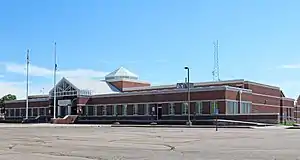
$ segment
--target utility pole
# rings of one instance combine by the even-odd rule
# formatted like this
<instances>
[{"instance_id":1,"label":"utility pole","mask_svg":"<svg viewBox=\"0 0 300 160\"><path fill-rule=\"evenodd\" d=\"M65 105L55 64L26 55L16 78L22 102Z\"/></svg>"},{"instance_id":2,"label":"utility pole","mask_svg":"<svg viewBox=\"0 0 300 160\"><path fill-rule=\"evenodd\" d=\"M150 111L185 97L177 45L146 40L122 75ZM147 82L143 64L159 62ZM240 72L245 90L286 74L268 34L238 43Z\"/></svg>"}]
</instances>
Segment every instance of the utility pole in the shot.
<instances>
[{"instance_id":1,"label":"utility pole","mask_svg":"<svg viewBox=\"0 0 300 160\"><path fill-rule=\"evenodd\" d=\"M53 114L54 114L53 118L56 119L56 77L57 65L56 50L56 41L54 44L54 93L53 97L54 101L53 106L54 107L53 110Z\"/></svg>"},{"instance_id":2,"label":"utility pole","mask_svg":"<svg viewBox=\"0 0 300 160\"><path fill-rule=\"evenodd\" d=\"M218 46L219 48L218 40L215 42L213 42L214 46L214 65L212 75L213 73L213 81L220 81L219 74L219 61Z\"/></svg>"},{"instance_id":3,"label":"utility pole","mask_svg":"<svg viewBox=\"0 0 300 160\"><path fill-rule=\"evenodd\" d=\"M29 108L29 101L28 97L29 87L29 81L28 83L29 79L29 62L30 64L29 57L29 48L27 51L27 57L26 62L27 60L26 65L26 119L28 119L29 112L28 114Z\"/></svg>"},{"instance_id":4,"label":"utility pole","mask_svg":"<svg viewBox=\"0 0 300 160\"><path fill-rule=\"evenodd\" d=\"M186 66L184 69L187 70L187 84L186 82L187 86L187 90L188 88L187 95L187 99L188 103L187 101L188 107L188 122L187 122L190 127L192 124L190 116L190 108L191 110L190 103L191 105L190 100L190 68Z\"/></svg>"}]
</instances>

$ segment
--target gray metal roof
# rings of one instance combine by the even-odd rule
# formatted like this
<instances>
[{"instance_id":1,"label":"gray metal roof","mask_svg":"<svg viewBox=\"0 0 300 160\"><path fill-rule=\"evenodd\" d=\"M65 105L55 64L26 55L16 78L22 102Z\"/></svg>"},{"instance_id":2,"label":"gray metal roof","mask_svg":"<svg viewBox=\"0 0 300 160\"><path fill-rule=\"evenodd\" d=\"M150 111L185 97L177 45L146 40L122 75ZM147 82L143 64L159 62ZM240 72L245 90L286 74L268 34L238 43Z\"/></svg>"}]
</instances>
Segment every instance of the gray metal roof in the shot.
<instances>
[{"instance_id":1,"label":"gray metal roof","mask_svg":"<svg viewBox=\"0 0 300 160\"><path fill-rule=\"evenodd\" d=\"M105 80L121 80L125 79L132 80L137 80L138 78L139 77L135 74L131 72L125 68L123 67L121 67L119 68L105 76Z\"/></svg>"},{"instance_id":2,"label":"gray metal roof","mask_svg":"<svg viewBox=\"0 0 300 160\"><path fill-rule=\"evenodd\" d=\"M85 78L65 78L65 77L63 78L55 85L59 86L63 83L67 83L80 93L86 92L85 93L85 95L93 95L106 94L119 93L120 91L115 87L109 83L105 81L101 80L97 80ZM53 91L53 87L50 92L48 93L52 93Z\"/></svg>"}]
</instances>

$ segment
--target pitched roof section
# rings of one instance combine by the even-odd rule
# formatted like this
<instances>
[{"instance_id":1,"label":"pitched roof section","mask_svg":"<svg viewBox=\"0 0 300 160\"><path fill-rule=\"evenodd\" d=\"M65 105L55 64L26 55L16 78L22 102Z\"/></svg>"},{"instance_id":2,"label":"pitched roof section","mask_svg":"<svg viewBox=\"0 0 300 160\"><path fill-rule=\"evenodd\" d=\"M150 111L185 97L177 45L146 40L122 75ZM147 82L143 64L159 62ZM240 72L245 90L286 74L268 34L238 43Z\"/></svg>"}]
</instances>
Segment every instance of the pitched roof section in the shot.
<instances>
[{"instance_id":1,"label":"pitched roof section","mask_svg":"<svg viewBox=\"0 0 300 160\"><path fill-rule=\"evenodd\" d=\"M105 76L105 80L109 81L112 80L138 80L138 76L135 74L131 72L125 68L123 67L121 67L119 68Z\"/></svg>"},{"instance_id":2,"label":"pitched roof section","mask_svg":"<svg viewBox=\"0 0 300 160\"><path fill-rule=\"evenodd\" d=\"M69 81L80 90L83 91L87 91L91 92L92 95L104 94L119 93L120 91L115 87L109 83L105 81L101 80L96 80L84 78L68 78Z\"/></svg>"},{"instance_id":3,"label":"pitched roof section","mask_svg":"<svg viewBox=\"0 0 300 160\"><path fill-rule=\"evenodd\" d=\"M77 92L80 95L91 95L108 94L119 93L120 91L115 87L109 83L105 81L89 79L85 78L67 78L63 77L56 85L56 86L62 88L60 89L64 90L64 86L68 86L63 84L63 83L67 83L68 85L73 87ZM53 89L50 89L52 90L48 93L51 95L53 91Z\"/></svg>"}]
</instances>

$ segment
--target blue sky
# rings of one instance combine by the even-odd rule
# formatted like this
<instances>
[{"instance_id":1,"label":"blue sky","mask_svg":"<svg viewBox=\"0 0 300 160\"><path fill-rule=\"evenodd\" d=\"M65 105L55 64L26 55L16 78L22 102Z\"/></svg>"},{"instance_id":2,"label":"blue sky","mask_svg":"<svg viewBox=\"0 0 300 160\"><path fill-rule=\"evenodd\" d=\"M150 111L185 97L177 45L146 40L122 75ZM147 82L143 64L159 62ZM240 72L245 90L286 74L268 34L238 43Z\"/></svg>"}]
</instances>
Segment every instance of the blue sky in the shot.
<instances>
[{"instance_id":1,"label":"blue sky","mask_svg":"<svg viewBox=\"0 0 300 160\"><path fill-rule=\"evenodd\" d=\"M139 75L141 80L149 81L154 84L165 84L183 81L185 76L184 66L188 65L191 69L191 81L211 81L213 65L213 40L219 40L219 54L220 80L237 79L245 79L280 86L288 96L296 98L300 92L300 84L298 84L300 67L299 41L300 33L299 7L300 1L296 0L283 1L279 0L208 0L204 1L196 0L185 1L175 0L153 0L149 1L129 0L124 1L96 0L47 0L43 1L29 0L25 1L17 0L2 0L0 4L0 47L1 51L0 66L0 87L3 88L1 94L9 92L17 94L21 97L25 94L25 59L26 49L30 49L31 66L30 89L32 94L37 93L44 87L47 93L53 82L52 76L53 62L53 42L57 41L58 66L61 73L59 76L84 76L92 78L98 78L115 69L122 66Z\"/></svg>"}]
</instances>

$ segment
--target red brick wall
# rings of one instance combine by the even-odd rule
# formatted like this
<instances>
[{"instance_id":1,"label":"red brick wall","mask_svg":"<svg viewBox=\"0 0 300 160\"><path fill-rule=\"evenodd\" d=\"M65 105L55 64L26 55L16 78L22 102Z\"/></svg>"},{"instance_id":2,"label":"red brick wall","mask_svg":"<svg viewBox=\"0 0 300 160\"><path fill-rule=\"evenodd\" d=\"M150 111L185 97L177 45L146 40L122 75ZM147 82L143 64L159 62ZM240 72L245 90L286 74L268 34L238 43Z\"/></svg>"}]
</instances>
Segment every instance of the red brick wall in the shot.
<instances>
[{"instance_id":1,"label":"red brick wall","mask_svg":"<svg viewBox=\"0 0 300 160\"><path fill-rule=\"evenodd\" d=\"M280 108L279 106L277 107L262 105L252 105L252 113L280 113Z\"/></svg>"},{"instance_id":2,"label":"red brick wall","mask_svg":"<svg viewBox=\"0 0 300 160\"><path fill-rule=\"evenodd\" d=\"M121 90L122 92L123 88L139 87L150 86L150 84L148 83L137 82L123 81L118 81L114 82L109 82L120 90Z\"/></svg>"},{"instance_id":3,"label":"red brick wall","mask_svg":"<svg viewBox=\"0 0 300 160\"><path fill-rule=\"evenodd\" d=\"M258 85L247 82L244 83L246 83L245 86L246 89L251 89L253 93L256 93L268 95L280 97L281 95L281 91L278 87L278 89L274 89L269 87L265 87L261 85Z\"/></svg>"}]
</instances>

